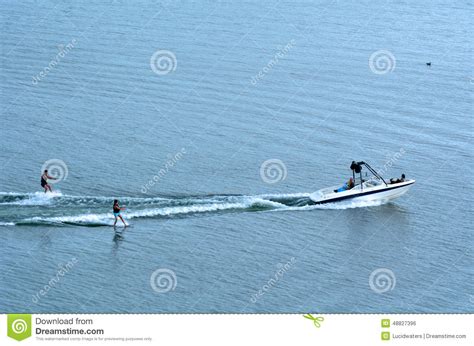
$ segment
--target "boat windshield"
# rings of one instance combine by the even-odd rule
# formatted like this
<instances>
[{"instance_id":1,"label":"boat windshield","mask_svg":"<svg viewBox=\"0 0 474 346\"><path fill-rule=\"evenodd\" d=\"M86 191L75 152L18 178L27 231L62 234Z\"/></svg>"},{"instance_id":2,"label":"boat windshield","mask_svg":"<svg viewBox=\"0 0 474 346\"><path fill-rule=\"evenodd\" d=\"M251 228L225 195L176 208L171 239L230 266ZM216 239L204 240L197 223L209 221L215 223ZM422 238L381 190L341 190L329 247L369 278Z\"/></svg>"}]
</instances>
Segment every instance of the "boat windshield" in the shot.
<instances>
[{"instance_id":1,"label":"boat windshield","mask_svg":"<svg viewBox=\"0 0 474 346\"><path fill-rule=\"evenodd\" d=\"M383 182L379 179L376 177L363 177L362 181L363 181L365 186L377 186L383 184ZM355 184L355 186L360 186L361 181L360 178L356 177Z\"/></svg>"},{"instance_id":2,"label":"boat windshield","mask_svg":"<svg viewBox=\"0 0 474 346\"><path fill-rule=\"evenodd\" d=\"M369 187L374 186L378 186L383 184L383 183L380 179L372 178L374 179L367 180L365 183L365 185Z\"/></svg>"}]
</instances>

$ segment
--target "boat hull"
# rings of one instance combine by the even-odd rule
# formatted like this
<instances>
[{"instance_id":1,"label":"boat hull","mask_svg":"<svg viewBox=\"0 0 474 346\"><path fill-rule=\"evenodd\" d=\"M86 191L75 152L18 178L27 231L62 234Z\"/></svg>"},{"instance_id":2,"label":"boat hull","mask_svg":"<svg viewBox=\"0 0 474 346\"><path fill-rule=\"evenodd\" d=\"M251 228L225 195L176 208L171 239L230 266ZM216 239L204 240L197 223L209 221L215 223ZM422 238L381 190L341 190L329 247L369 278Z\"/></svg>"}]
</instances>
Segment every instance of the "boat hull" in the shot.
<instances>
[{"instance_id":1,"label":"boat hull","mask_svg":"<svg viewBox=\"0 0 474 346\"><path fill-rule=\"evenodd\" d=\"M379 201L386 202L404 195L416 181L414 180L404 182L374 187L361 190L353 190L337 193L323 194L320 190L310 195L310 199L316 204L333 203L341 201L347 201L347 200L368 202L375 201Z\"/></svg>"}]
</instances>

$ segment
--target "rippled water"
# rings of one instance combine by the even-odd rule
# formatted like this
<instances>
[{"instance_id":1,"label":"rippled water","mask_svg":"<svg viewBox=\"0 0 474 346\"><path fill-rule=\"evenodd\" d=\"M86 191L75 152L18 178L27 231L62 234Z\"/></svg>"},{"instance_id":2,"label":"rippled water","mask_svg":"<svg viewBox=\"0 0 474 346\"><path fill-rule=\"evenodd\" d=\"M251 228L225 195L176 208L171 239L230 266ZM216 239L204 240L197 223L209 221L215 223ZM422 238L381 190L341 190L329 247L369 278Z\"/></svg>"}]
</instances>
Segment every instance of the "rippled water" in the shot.
<instances>
[{"instance_id":1,"label":"rippled water","mask_svg":"<svg viewBox=\"0 0 474 346\"><path fill-rule=\"evenodd\" d=\"M472 50L472 4L466 1L368 2L345 4L338 1L150 2L113 1L90 5L58 2L9 2L2 4L1 57L0 216L0 272L0 311L46 312L472 312L472 184ZM307 196L317 189L341 183L349 177L351 160L365 160L389 178L403 173L417 181L408 194L391 203L382 205L349 203L316 207ZM38 179L43 165L51 159L65 179L54 185L55 194L42 194ZM114 231L111 204L116 197L128 208L122 213L131 227ZM276 169L264 170L267 159L276 164Z\"/></svg>"}]
</instances>

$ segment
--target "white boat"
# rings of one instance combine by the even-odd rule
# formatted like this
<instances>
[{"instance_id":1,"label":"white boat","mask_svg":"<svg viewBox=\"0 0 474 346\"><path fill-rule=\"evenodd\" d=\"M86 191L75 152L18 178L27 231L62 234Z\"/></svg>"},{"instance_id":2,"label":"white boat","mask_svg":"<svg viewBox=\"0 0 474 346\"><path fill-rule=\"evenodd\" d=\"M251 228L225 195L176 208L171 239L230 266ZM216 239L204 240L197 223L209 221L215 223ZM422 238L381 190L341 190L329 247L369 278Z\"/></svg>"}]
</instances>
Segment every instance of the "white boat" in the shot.
<instances>
[{"instance_id":1,"label":"white boat","mask_svg":"<svg viewBox=\"0 0 474 346\"><path fill-rule=\"evenodd\" d=\"M353 176L352 181L354 182L353 186L349 186L341 187L341 185L330 187L316 191L310 195L310 199L317 204L332 203L349 200L360 201L368 201L366 202L377 201L385 202L399 197L406 193L415 182L415 179L406 179L403 174L401 179L391 179L388 183L368 164L362 161L358 162L352 161L351 168ZM362 168L366 167L374 176L362 178ZM360 175L356 180L356 173Z\"/></svg>"}]
</instances>

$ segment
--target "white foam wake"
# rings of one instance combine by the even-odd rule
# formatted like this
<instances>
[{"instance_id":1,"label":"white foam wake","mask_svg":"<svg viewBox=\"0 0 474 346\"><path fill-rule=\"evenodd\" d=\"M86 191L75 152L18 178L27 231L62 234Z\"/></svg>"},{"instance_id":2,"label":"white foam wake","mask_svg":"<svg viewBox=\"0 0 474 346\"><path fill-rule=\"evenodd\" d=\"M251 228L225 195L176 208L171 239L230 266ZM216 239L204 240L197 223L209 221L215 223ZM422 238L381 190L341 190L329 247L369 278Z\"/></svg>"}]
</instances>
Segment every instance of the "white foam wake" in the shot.
<instances>
[{"instance_id":1,"label":"white foam wake","mask_svg":"<svg viewBox=\"0 0 474 346\"><path fill-rule=\"evenodd\" d=\"M146 198L128 198L131 207L122 213L126 220L141 218L164 217L171 217L175 215L180 215L217 212L224 211L306 211L322 209L327 210L339 210L378 206L387 202L385 201L364 201L350 200L320 205L311 204L308 193L294 193L290 194L272 194L252 196L228 196L173 198L162 198L158 197ZM41 215L19 220L7 219L0 222L0 226L40 224L62 225L67 224L91 226L112 225L114 221L114 215L104 208L112 197L92 197L93 201L88 201L86 197L64 195L59 191L49 194L45 194L41 192L26 194L0 193L0 197L7 195L14 198L5 197L6 202L0 204L11 204L25 206L54 204L55 208L49 208L47 213L55 212L57 216L51 215ZM98 213L91 213L90 209L95 207L96 202L98 206ZM76 215L67 215L76 212ZM127 197L121 199L127 201ZM71 204L75 209L70 208ZM87 209L82 208L87 205Z\"/></svg>"},{"instance_id":2,"label":"white foam wake","mask_svg":"<svg viewBox=\"0 0 474 346\"><path fill-rule=\"evenodd\" d=\"M61 197L64 195L59 191L55 191L51 193L38 192L25 194L5 193L0 194L6 196L18 197L27 196L27 198L21 199L15 201L7 202L0 203L0 205L16 205L25 206L44 205L48 205L52 203L54 198Z\"/></svg>"},{"instance_id":3,"label":"white foam wake","mask_svg":"<svg viewBox=\"0 0 474 346\"><path fill-rule=\"evenodd\" d=\"M201 213L231 210L244 210L252 207L269 208L285 208L286 206L277 202L269 201L258 198L246 198L243 202L229 203L215 203L195 205L171 207L154 208L127 212L123 212L124 219L130 219L163 216L170 216L184 214ZM91 225L113 225L114 217L112 213L106 213L98 214L88 213L71 216L45 217L35 217L24 220L24 223L40 223L63 224L65 223Z\"/></svg>"}]
</instances>

